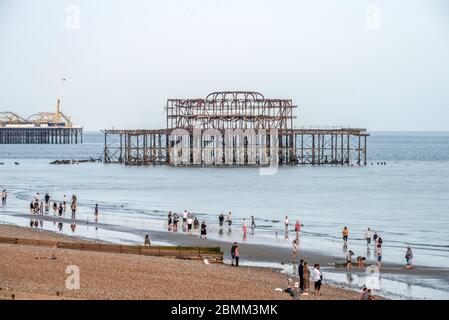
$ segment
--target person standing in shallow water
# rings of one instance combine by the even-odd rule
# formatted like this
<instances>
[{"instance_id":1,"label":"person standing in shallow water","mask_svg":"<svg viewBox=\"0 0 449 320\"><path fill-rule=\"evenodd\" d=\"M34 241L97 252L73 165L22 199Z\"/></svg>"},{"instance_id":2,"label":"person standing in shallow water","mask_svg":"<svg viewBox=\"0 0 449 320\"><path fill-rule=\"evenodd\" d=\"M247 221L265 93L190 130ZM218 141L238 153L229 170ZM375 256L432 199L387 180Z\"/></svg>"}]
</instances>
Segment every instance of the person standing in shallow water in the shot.
<instances>
[{"instance_id":1,"label":"person standing in shallow water","mask_svg":"<svg viewBox=\"0 0 449 320\"><path fill-rule=\"evenodd\" d=\"M99 209L98 204L96 204L95 207L94 211L95 221L96 222L98 221Z\"/></svg>"},{"instance_id":2,"label":"person standing in shallow water","mask_svg":"<svg viewBox=\"0 0 449 320\"><path fill-rule=\"evenodd\" d=\"M367 242L367 246L369 246L371 242L371 230L369 227L365 232L365 238Z\"/></svg>"},{"instance_id":3,"label":"person standing in shallow water","mask_svg":"<svg viewBox=\"0 0 449 320\"><path fill-rule=\"evenodd\" d=\"M296 237L297 241L299 239L299 235L301 226L299 220L297 220L295 226Z\"/></svg>"},{"instance_id":4,"label":"person standing in shallow water","mask_svg":"<svg viewBox=\"0 0 449 320\"><path fill-rule=\"evenodd\" d=\"M243 224L242 222L243 228L242 226L243 235L243 239L246 240L247 236L247 228L246 219L243 219Z\"/></svg>"},{"instance_id":5,"label":"person standing in shallow water","mask_svg":"<svg viewBox=\"0 0 449 320\"><path fill-rule=\"evenodd\" d=\"M347 243L349 234L349 229L345 226L342 232L344 244L346 247Z\"/></svg>"},{"instance_id":6,"label":"person standing in shallow water","mask_svg":"<svg viewBox=\"0 0 449 320\"><path fill-rule=\"evenodd\" d=\"M199 228L199 219L198 221L197 217L195 217L193 223L194 228L194 232L197 233Z\"/></svg>"},{"instance_id":7,"label":"person standing in shallow water","mask_svg":"<svg viewBox=\"0 0 449 320\"><path fill-rule=\"evenodd\" d=\"M256 227L255 219L254 216L251 216L251 225L252 233L254 236L254 232Z\"/></svg>"},{"instance_id":8,"label":"person standing in shallow water","mask_svg":"<svg viewBox=\"0 0 449 320\"><path fill-rule=\"evenodd\" d=\"M77 207L76 204L76 202L72 202L71 207L72 215L71 213L71 218L74 219L75 219Z\"/></svg>"},{"instance_id":9,"label":"person standing in shallow water","mask_svg":"<svg viewBox=\"0 0 449 320\"><path fill-rule=\"evenodd\" d=\"M230 211L227 216L227 219L229 230L231 230L232 222L232 215Z\"/></svg>"},{"instance_id":10,"label":"person standing in shallow water","mask_svg":"<svg viewBox=\"0 0 449 320\"><path fill-rule=\"evenodd\" d=\"M412 250L410 246L408 246L407 249L405 257L406 261L406 268L409 269L413 267L413 255Z\"/></svg>"},{"instance_id":11,"label":"person standing in shallow water","mask_svg":"<svg viewBox=\"0 0 449 320\"><path fill-rule=\"evenodd\" d=\"M220 213L219 218L219 226L222 227L223 227L224 220L224 216L223 213Z\"/></svg>"},{"instance_id":12,"label":"person standing in shallow water","mask_svg":"<svg viewBox=\"0 0 449 320\"><path fill-rule=\"evenodd\" d=\"M201 238L205 237L203 238L207 239L207 229L206 231L207 226L204 220L203 221L201 225L201 231L200 238Z\"/></svg>"}]
</instances>

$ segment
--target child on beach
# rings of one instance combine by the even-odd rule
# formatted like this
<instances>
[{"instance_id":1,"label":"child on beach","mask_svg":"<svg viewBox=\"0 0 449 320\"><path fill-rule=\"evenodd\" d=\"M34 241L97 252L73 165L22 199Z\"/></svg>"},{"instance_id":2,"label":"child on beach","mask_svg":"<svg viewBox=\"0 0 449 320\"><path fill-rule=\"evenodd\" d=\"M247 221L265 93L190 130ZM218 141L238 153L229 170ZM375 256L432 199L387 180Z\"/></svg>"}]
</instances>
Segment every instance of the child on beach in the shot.
<instances>
[{"instance_id":1,"label":"child on beach","mask_svg":"<svg viewBox=\"0 0 449 320\"><path fill-rule=\"evenodd\" d=\"M246 240L247 236L247 226L246 219L244 218L242 223L243 227L242 226L243 235L243 239Z\"/></svg>"},{"instance_id":2,"label":"child on beach","mask_svg":"<svg viewBox=\"0 0 449 320\"><path fill-rule=\"evenodd\" d=\"M58 206L56 201L54 201L53 204L53 210L55 217L58 210Z\"/></svg>"},{"instance_id":3,"label":"child on beach","mask_svg":"<svg viewBox=\"0 0 449 320\"><path fill-rule=\"evenodd\" d=\"M350 250L349 250L347 255L346 258L346 267L348 268L352 268L352 256L355 254Z\"/></svg>"},{"instance_id":4,"label":"child on beach","mask_svg":"<svg viewBox=\"0 0 449 320\"><path fill-rule=\"evenodd\" d=\"M297 255L297 241L295 238L292 243L292 249L293 257L296 257Z\"/></svg>"},{"instance_id":5,"label":"child on beach","mask_svg":"<svg viewBox=\"0 0 449 320\"><path fill-rule=\"evenodd\" d=\"M377 266L380 270L382 266L382 250L379 246L379 248L376 248L377 260Z\"/></svg>"},{"instance_id":6,"label":"child on beach","mask_svg":"<svg viewBox=\"0 0 449 320\"><path fill-rule=\"evenodd\" d=\"M219 218L219 226L222 227L223 227L224 217L223 213L220 213Z\"/></svg>"},{"instance_id":7,"label":"child on beach","mask_svg":"<svg viewBox=\"0 0 449 320\"><path fill-rule=\"evenodd\" d=\"M40 215L43 215L44 213L44 206L43 202L41 202L39 207L39 211Z\"/></svg>"}]
</instances>

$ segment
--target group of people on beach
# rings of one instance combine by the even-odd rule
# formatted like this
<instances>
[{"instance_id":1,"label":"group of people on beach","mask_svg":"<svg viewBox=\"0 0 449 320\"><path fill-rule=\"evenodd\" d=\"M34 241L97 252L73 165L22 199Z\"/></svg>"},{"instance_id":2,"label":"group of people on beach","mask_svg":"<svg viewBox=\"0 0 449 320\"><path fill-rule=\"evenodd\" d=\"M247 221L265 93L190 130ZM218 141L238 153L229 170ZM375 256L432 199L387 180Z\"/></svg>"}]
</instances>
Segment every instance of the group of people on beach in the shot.
<instances>
[{"instance_id":1,"label":"group of people on beach","mask_svg":"<svg viewBox=\"0 0 449 320\"><path fill-rule=\"evenodd\" d=\"M30 214L38 214L43 215L48 213L50 209L51 202L50 201L51 197L47 192L42 200L38 191L35 195L34 200L30 204ZM67 197L65 194L63 197L63 201L59 203L59 206L57 201L53 201L53 206L52 206L55 217L57 214L61 217L67 210ZM77 196L73 193L71 200L70 208L71 210L71 218L75 220L77 208Z\"/></svg>"},{"instance_id":2,"label":"group of people on beach","mask_svg":"<svg viewBox=\"0 0 449 320\"><path fill-rule=\"evenodd\" d=\"M381 269L382 265L382 252L383 240L381 236L375 231L373 235L371 228L368 227L364 235L366 241L368 252L372 241L374 242L376 260L378 269ZM348 239L349 235L349 229L345 226L342 232L344 247L347 253L346 256L346 268L352 268L353 263L352 259L355 255L352 250L347 250ZM405 257L406 261L406 268L412 268L413 255L412 250L410 246L407 246ZM366 257L362 256L357 256L357 263L358 267L362 268L366 266Z\"/></svg>"},{"instance_id":3,"label":"group of people on beach","mask_svg":"<svg viewBox=\"0 0 449 320\"><path fill-rule=\"evenodd\" d=\"M7 201L7 191L6 189L2 189L4 190L0 192L1 202L1 206L5 206Z\"/></svg>"},{"instance_id":4,"label":"group of people on beach","mask_svg":"<svg viewBox=\"0 0 449 320\"><path fill-rule=\"evenodd\" d=\"M316 296L321 296L321 287L323 279L323 275L320 268L320 264L314 264L314 266L309 266L308 262L304 261L304 259L301 259L298 266L299 286L300 293L304 293L309 291L310 287L310 283L312 282L314 286L314 292Z\"/></svg>"},{"instance_id":5,"label":"group of people on beach","mask_svg":"<svg viewBox=\"0 0 449 320\"><path fill-rule=\"evenodd\" d=\"M198 218L193 216L189 211L185 210L182 214L182 230L189 234L193 234L193 233L198 231L200 224ZM172 231L177 232L178 230L178 226L180 219L179 215L169 210L168 217L168 231ZM207 226L204 219L201 224L200 233L200 238L207 239Z\"/></svg>"},{"instance_id":6,"label":"group of people on beach","mask_svg":"<svg viewBox=\"0 0 449 320\"><path fill-rule=\"evenodd\" d=\"M49 213L51 207L55 216L62 217L66 213L68 201L66 195L63 196L63 201L58 203L56 200L52 202L50 196L47 192L41 200L41 193L37 192L34 197L30 204L30 214L44 215ZM78 207L77 201L77 197L74 193L71 198L70 206L71 214L71 218L75 220ZM95 204L94 214L96 223L98 221L99 209L98 204Z\"/></svg>"}]
</instances>

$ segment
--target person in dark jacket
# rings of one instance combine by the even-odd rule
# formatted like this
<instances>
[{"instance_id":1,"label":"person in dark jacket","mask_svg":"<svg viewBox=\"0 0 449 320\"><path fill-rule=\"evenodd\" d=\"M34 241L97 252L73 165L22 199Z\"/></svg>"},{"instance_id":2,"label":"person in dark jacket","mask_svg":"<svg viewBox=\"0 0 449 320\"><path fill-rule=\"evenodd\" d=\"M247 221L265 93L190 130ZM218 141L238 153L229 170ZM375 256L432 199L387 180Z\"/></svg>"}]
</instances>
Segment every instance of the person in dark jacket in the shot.
<instances>
[{"instance_id":1,"label":"person in dark jacket","mask_svg":"<svg viewBox=\"0 0 449 320\"><path fill-rule=\"evenodd\" d=\"M300 291L303 292L304 290L304 261L305 260L301 259L298 268L298 273L300 282L299 285Z\"/></svg>"}]
</instances>

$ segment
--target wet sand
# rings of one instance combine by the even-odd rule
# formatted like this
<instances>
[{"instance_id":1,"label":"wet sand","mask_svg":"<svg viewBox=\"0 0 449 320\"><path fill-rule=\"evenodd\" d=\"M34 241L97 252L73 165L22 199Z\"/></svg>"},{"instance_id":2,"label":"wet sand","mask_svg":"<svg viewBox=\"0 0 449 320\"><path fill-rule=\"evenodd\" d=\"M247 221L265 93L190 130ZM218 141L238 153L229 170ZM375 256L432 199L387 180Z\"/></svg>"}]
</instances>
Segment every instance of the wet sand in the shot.
<instances>
[{"instance_id":1,"label":"wet sand","mask_svg":"<svg viewBox=\"0 0 449 320\"><path fill-rule=\"evenodd\" d=\"M237 268L224 264L205 265L200 261L193 261L170 258L67 250L57 249L55 260L48 259L52 253L52 249L32 246L0 244L0 256L8 258L0 259L0 287L2 291L23 293L21 295L32 294L43 296L91 299L261 299L267 300L292 299L287 293L275 291L275 288L285 288L288 276L275 269L243 266ZM72 237L62 236L56 233L20 227L0 225L0 236L40 239L44 240L85 241ZM323 285L322 296L318 298L312 295L300 297L304 299L357 299L358 295L356 292L327 285ZM80 290L68 290L65 285L67 276L66 267L74 264L80 269ZM203 240L202 245L212 245Z\"/></svg>"},{"instance_id":2,"label":"wet sand","mask_svg":"<svg viewBox=\"0 0 449 320\"><path fill-rule=\"evenodd\" d=\"M297 256L293 257L291 248L266 245L262 244L246 243L243 241L239 241L239 245L242 263L249 262L254 263L261 262L265 263L282 264L298 263L300 259L303 259L311 265L318 263L323 267L331 267L335 272L354 273L364 270L357 267L350 269L343 268L335 265L342 262L342 255L338 256L332 256L323 254L318 251L303 250L299 247ZM230 249L233 243L225 240L211 239L200 239L198 233L188 234L179 227L178 232L173 232L150 230L152 231L133 229L133 233L139 234L143 239L145 234L149 234L152 241L185 246L220 246L224 254L225 261L230 259ZM407 275L412 276L428 276L437 279L449 280L449 269L446 267L439 268L415 265L413 269L408 269L403 265L392 263L382 263L382 273ZM70 224L73 220L63 217L56 217L49 215L43 215L16 214L16 216L27 218L31 217L48 221L55 221ZM103 228L108 230L123 231L123 226L99 223L95 224L98 228ZM76 225L85 225L89 222L82 220L76 220ZM373 259L368 259L367 264L375 265L376 263ZM223 232L226 233L227 227L223 227ZM94 225L91 221L89 225Z\"/></svg>"}]
</instances>

